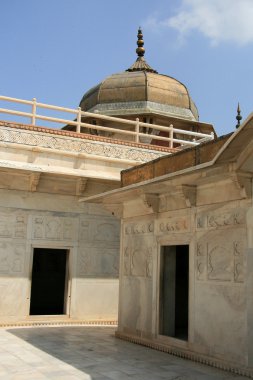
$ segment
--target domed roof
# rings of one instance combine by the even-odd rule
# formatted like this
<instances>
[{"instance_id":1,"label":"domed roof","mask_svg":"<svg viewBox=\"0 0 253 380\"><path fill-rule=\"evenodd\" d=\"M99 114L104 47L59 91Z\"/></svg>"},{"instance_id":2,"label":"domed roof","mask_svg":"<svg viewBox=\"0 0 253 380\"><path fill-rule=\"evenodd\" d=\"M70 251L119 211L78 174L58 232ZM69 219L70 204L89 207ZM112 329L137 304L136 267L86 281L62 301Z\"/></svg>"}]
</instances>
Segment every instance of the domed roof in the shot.
<instances>
[{"instance_id":1,"label":"domed roof","mask_svg":"<svg viewBox=\"0 0 253 380\"><path fill-rule=\"evenodd\" d=\"M110 76L84 94L80 104L83 111L93 112L110 115L125 116L123 115L145 114L149 113L160 114L191 120L198 120L198 112L196 107L190 96L186 86L177 80L169 76L159 74L147 64L144 58L143 37L141 30L139 28L138 33L138 39L137 43L138 47L136 50L138 57L135 63L127 71L116 74Z\"/></svg>"}]
</instances>

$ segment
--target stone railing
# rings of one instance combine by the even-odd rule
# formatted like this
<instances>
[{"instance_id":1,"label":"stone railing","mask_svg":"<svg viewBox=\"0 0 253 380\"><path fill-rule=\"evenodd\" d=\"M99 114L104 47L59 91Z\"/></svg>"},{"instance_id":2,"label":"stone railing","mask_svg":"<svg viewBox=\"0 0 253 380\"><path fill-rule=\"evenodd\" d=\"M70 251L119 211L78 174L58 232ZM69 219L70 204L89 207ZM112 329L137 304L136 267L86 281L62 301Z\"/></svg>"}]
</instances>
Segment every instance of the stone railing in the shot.
<instances>
[{"instance_id":1,"label":"stone railing","mask_svg":"<svg viewBox=\"0 0 253 380\"><path fill-rule=\"evenodd\" d=\"M11 117L22 117L29 118L30 123L35 126L38 119L47 122L58 123L70 126L74 126L77 133L81 133L81 128L87 128L91 131L113 134L117 135L118 140L120 135L122 140L131 138L136 142L148 143L152 140L164 141L168 142L168 147L172 148L175 146L187 147L197 145L205 141L214 140L214 133L208 134L179 129L174 128L172 124L168 127L152 124L140 122L138 118L135 120L129 120L93 113L86 112L82 111L80 107L74 109L56 106L37 102L36 97L31 101L4 96L0 96L0 101L5 101L15 105L14 108L0 108L0 113L7 114ZM73 115L74 120L65 119L61 118L48 116L38 113L38 109L43 109L66 113ZM83 118L91 118L96 120L96 122L110 122L110 125L116 124L116 127L89 124L82 121ZM31 112L26 112L15 109L18 104L31 106ZM175 133L182 135L182 139L175 138ZM143 129L151 131L151 134L143 133ZM159 136L160 131L169 137ZM18 121L13 119L10 121Z\"/></svg>"}]
</instances>

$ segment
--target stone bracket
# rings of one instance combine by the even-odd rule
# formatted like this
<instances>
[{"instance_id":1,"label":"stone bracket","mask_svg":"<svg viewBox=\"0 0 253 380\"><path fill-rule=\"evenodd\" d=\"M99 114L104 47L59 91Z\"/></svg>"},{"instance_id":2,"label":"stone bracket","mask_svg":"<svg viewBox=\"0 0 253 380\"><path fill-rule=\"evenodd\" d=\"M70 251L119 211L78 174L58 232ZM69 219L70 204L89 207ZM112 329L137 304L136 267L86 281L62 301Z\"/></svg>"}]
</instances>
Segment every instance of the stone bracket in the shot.
<instances>
[{"instance_id":1,"label":"stone bracket","mask_svg":"<svg viewBox=\"0 0 253 380\"><path fill-rule=\"evenodd\" d=\"M196 205L196 194L197 190L196 186L192 185L181 185L181 191L186 203L187 207L197 206Z\"/></svg>"},{"instance_id":2,"label":"stone bracket","mask_svg":"<svg viewBox=\"0 0 253 380\"><path fill-rule=\"evenodd\" d=\"M250 198L252 194L252 187L251 178L239 173L236 173L233 177L234 183L235 181L236 186L240 191L241 197L245 199L246 198Z\"/></svg>"},{"instance_id":3,"label":"stone bracket","mask_svg":"<svg viewBox=\"0 0 253 380\"><path fill-rule=\"evenodd\" d=\"M32 192L36 192L39 182L41 174L42 173L33 172L35 173L31 173L29 177L29 190Z\"/></svg>"},{"instance_id":4,"label":"stone bracket","mask_svg":"<svg viewBox=\"0 0 253 380\"><path fill-rule=\"evenodd\" d=\"M103 202L103 207L107 210L111 212L113 216L114 216L120 219L121 218L123 217L123 212L124 206L121 204L104 203Z\"/></svg>"},{"instance_id":5,"label":"stone bracket","mask_svg":"<svg viewBox=\"0 0 253 380\"><path fill-rule=\"evenodd\" d=\"M153 194L145 193L146 194L141 194L140 196L146 208L150 210L150 209L155 213L157 213L159 210L159 197L157 194Z\"/></svg>"},{"instance_id":6,"label":"stone bracket","mask_svg":"<svg viewBox=\"0 0 253 380\"><path fill-rule=\"evenodd\" d=\"M79 178L76 183L76 195L79 196L83 195L87 187L87 185L88 179L86 178Z\"/></svg>"}]
</instances>

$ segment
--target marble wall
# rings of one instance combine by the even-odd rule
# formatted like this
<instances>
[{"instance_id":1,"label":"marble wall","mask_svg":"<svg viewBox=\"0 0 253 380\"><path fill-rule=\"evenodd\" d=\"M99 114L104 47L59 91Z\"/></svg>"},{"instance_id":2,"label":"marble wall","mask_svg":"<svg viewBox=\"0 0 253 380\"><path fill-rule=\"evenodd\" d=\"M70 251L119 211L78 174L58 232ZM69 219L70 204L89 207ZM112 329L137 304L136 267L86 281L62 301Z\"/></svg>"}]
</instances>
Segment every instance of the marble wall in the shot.
<instances>
[{"instance_id":1,"label":"marble wall","mask_svg":"<svg viewBox=\"0 0 253 380\"><path fill-rule=\"evenodd\" d=\"M68 267L69 277L66 314L73 319L88 320L117 320L118 300L119 234L119 222L108 213L93 205L85 205L78 203L77 198L64 196L13 191L1 190L0 197L0 321L22 321L29 318L33 248L52 248L67 249L69 253Z\"/></svg>"},{"instance_id":2,"label":"marble wall","mask_svg":"<svg viewBox=\"0 0 253 380\"><path fill-rule=\"evenodd\" d=\"M120 293L118 334L148 339L152 342L157 342L167 346L209 356L225 362L236 363L242 366L246 366L248 362L248 313L252 313L252 308L248 310L247 286L248 276L253 276L247 272L248 254L248 244L249 230L247 220L247 215L252 212L250 201L246 199L201 206L182 208L176 211L167 211L149 215L126 217L122 223L122 241L120 275ZM159 318L161 255L162 246L168 245L189 245L189 332L187 341L159 335Z\"/></svg>"}]
</instances>

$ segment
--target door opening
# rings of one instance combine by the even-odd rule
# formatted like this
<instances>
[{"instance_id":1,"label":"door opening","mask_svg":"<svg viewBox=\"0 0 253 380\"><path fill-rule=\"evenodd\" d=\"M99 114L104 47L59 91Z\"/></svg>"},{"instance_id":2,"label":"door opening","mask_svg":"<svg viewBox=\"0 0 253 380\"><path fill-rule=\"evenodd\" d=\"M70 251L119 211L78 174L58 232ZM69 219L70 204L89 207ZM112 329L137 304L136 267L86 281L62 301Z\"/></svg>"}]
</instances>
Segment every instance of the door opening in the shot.
<instances>
[{"instance_id":1,"label":"door opening","mask_svg":"<svg viewBox=\"0 0 253 380\"><path fill-rule=\"evenodd\" d=\"M67 287L66 285L68 280L67 275L68 273L67 268L68 250L62 249L34 248L33 260L31 292L30 311L30 315L52 315L65 314Z\"/></svg>"},{"instance_id":2,"label":"door opening","mask_svg":"<svg viewBox=\"0 0 253 380\"><path fill-rule=\"evenodd\" d=\"M188 305L189 283L189 245L178 245L176 246L163 246L161 250L161 259L160 290L159 334L184 340L188 340Z\"/></svg>"}]
</instances>

